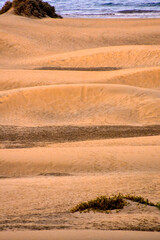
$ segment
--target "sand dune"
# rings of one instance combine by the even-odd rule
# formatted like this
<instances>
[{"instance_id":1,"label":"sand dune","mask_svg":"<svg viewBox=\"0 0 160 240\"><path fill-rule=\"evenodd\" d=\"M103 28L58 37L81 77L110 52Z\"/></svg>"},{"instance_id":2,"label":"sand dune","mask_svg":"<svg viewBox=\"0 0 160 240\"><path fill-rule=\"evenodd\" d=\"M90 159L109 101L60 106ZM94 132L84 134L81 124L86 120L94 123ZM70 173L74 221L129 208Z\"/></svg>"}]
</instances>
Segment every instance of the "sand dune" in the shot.
<instances>
[{"instance_id":1,"label":"sand dune","mask_svg":"<svg viewBox=\"0 0 160 240\"><path fill-rule=\"evenodd\" d=\"M0 176L17 177L21 176L45 174L47 173L54 176L54 173L72 174L83 173L110 173L114 172L143 171L159 171L160 165L159 160L160 142L160 136L151 137L135 138L108 140L79 142L75 143L68 143L49 145L51 147L26 149L1 149L0 152L2 160L0 162Z\"/></svg>"},{"instance_id":2,"label":"sand dune","mask_svg":"<svg viewBox=\"0 0 160 240\"><path fill-rule=\"evenodd\" d=\"M36 61L42 66L53 60L53 55L60 53L71 52L79 50L98 48L110 46L147 45L145 50L142 46L139 51L135 46L135 53L127 47L124 47L126 53L123 53L123 47L121 53L117 51L119 47L115 48L115 50L123 59L123 61L117 60L114 56L114 48L107 56L114 60L108 62L106 58L105 64L106 63L114 65L132 66L135 60L137 61L136 65L141 66L146 63L149 66L157 66L158 58L156 61L156 47L151 47L148 45L159 45L159 40L160 32L159 27L160 21L159 19L138 21L139 20L129 20L129 25L127 20L120 20L116 21L112 20L103 20L69 19L45 19L41 20L29 19L24 17L16 16L12 14L5 14L0 17L0 49L1 53L0 58L0 65L4 68L15 67L22 68L22 62L24 68L26 64L32 65L32 58L48 57L43 63L40 59ZM94 51L87 50L81 57L84 61L84 56L89 54ZM99 61L102 66L103 54L99 52ZM79 59L75 66L83 65L83 63L79 64ZM131 62L126 59L131 56ZM147 60L147 54L150 59L150 62ZM73 64L67 62L68 66ZM40 32L36 30L40 28ZM87 58L86 61L89 66ZM141 61L143 58L144 62Z\"/></svg>"},{"instance_id":3,"label":"sand dune","mask_svg":"<svg viewBox=\"0 0 160 240\"><path fill-rule=\"evenodd\" d=\"M160 89L160 83L159 78L160 80L160 67L153 67L148 68L140 68L128 69L124 70L114 71L113 76L112 73L110 77L109 75L107 80L106 78L106 83L109 84L109 83L114 84L130 85L133 86L145 88L151 88Z\"/></svg>"},{"instance_id":4,"label":"sand dune","mask_svg":"<svg viewBox=\"0 0 160 240\"><path fill-rule=\"evenodd\" d=\"M135 138L100 140L102 141L88 141L84 142L56 144L41 148L41 147L29 149L0 149L1 160L0 161L0 176L13 177L43 175L47 174L54 177L58 173L74 175L80 173L97 173L102 174L132 172L136 171L141 172L145 171L158 172L160 169L160 164L159 160L160 150L160 136L154 136L152 137Z\"/></svg>"},{"instance_id":5,"label":"sand dune","mask_svg":"<svg viewBox=\"0 0 160 240\"><path fill-rule=\"evenodd\" d=\"M160 45L156 46L140 46L132 45L130 46L118 46L102 48L90 49L72 52L64 54L60 54L52 56L43 57L32 60L30 60L32 65L61 67L70 68L99 68L103 67L124 68L139 67L156 66L160 66Z\"/></svg>"},{"instance_id":6,"label":"sand dune","mask_svg":"<svg viewBox=\"0 0 160 240\"><path fill-rule=\"evenodd\" d=\"M159 187L160 182L157 176L157 172L145 171L147 172L130 172L95 175L93 174L72 176L56 177L52 176L48 177L44 176L29 178L22 178L0 179L1 183L0 188L1 192L0 199L3 204L0 205L1 217L1 230L35 230L68 229L93 229L114 230L118 229L123 230L159 231L160 229L159 222L160 218L158 209L152 207L148 207L135 204L127 206L126 208L117 213L115 211L111 214L95 213L92 212L84 214L79 213L75 214L70 213L69 209L80 202L96 198L97 196L105 195L107 196L121 192L141 195L156 203L159 199Z\"/></svg>"},{"instance_id":7,"label":"sand dune","mask_svg":"<svg viewBox=\"0 0 160 240\"><path fill-rule=\"evenodd\" d=\"M156 66L160 66L160 45L154 46L148 45L143 45L139 46L135 45L129 45L125 46L113 46L89 49L82 50L58 54L49 53L48 54L46 50L45 57L43 53L39 53L39 56L34 57L18 58L19 59L14 58L14 62L11 61L11 64L16 66L18 68L34 68L45 69L46 67L50 67L55 69L60 68L76 70L80 68L80 69L97 70L103 70L103 68L109 69L112 68L116 70L123 68L147 67ZM22 56L25 56L24 53L21 53ZM34 46L31 47L35 48Z\"/></svg>"},{"instance_id":8,"label":"sand dune","mask_svg":"<svg viewBox=\"0 0 160 240\"><path fill-rule=\"evenodd\" d=\"M100 213L83 215L73 215L67 210L79 202L95 198L98 194L103 195L121 192L141 195L154 201L159 201L160 141L160 27L160 19L109 20L99 19L48 19L39 20L16 16L10 13L0 16L0 179L1 183L0 230L17 229L86 228L97 229L154 230L159 231L159 214L157 209L133 206L129 206L126 210L106 216ZM11 177L23 177L14 179Z\"/></svg>"},{"instance_id":9,"label":"sand dune","mask_svg":"<svg viewBox=\"0 0 160 240\"><path fill-rule=\"evenodd\" d=\"M61 85L26 88L22 89L6 91L1 92L0 105L0 124L27 125L46 125L50 124L65 125L87 125L91 124L98 125L113 124L118 125L131 124L129 125L140 124L160 124L160 111L159 107L160 101L160 92L155 90L144 89L136 87L110 84L108 85L86 85Z\"/></svg>"},{"instance_id":10,"label":"sand dune","mask_svg":"<svg viewBox=\"0 0 160 240\"><path fill-rule=\"evenodd\" d=\"M160 67L150 67L146 68L142 68L126 69L114 71L69 71L35 70L36 71L28 70L0 70L0 91L9 90L11 89L22 88L37 86L51 85L60 84L78 84L82 83L93 84L93 83L114 84L129 85L137 87L148 88L160 89Z\"/></svg>"}]
</instances>

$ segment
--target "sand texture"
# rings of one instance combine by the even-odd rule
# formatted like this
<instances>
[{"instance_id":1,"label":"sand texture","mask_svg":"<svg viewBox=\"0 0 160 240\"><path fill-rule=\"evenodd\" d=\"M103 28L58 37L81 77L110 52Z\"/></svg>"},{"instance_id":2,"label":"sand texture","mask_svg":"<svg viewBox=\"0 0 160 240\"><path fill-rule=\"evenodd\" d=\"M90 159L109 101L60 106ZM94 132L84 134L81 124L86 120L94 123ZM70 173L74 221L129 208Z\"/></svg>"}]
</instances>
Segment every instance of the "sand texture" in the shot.
<instances>
[{"instance_id":1,"label":"sand texture","mask_svg":"<svg viewBox=\"0 0 160 240\"><path fill-rule=\"evenodd\" d=\"M110 214L100 213L71 213L70 209L79 202L89 200L101 195L110 195L119 193L140 195L156 203L160 200L160 64L160 19L133 20L73 19L48 19L39 20L20 17L9 13L0 16L0 194L0 230L41 230L62 229L127 230L160 231L160 213L158 208L131 203L119 212L114 211Z\"/></svg>"},{"instance_id":2,"label":"sand texture","mask_svg":"<svg viewBox=\"0 0 160 240\"><path fill-rule=\"evenodd\" d=\"M108 239L117 240L122 240L129 239L134 240L138 239L147 240L153 239L151 240L159 240L160 233L154 232L155 233L145 232L147 233L135 231L134 232L126 231L115 231L85 230L53 230L51 231L45 231L41 232L35 231L36 232L30 231L26 231L25 233L21 231L15 232L1 232L0 234L1 240L21 240L22 238L25 240L31 239L34 240L41 240L45 239L50 240L60 240L64 239L69 240L81 240L82 238L85 240L95 240L99 239L104 240Z\"/></svg>"}]
</instances>

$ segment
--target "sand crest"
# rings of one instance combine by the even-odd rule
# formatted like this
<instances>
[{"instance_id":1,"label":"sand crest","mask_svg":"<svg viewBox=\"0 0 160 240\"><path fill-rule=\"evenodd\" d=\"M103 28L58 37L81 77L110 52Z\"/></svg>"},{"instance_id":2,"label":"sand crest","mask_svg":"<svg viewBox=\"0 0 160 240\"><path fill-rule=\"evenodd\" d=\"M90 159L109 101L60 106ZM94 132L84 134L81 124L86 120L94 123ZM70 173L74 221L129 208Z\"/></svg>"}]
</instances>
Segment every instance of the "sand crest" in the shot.
<instances>
[{"instance_id":1,"label":"sand crest","mask_svg":"<svg viewBox=\"0 0 160 240\"><path fill-rule=\"evenodd\" d=\"M160 103L160 91L152 90L129 86L106 84L100 85L71 85L34 87L25 89L12 90L1 93L0 101L1 101L0 109L1 113L0 120L0 124L27 125L42 125L55 124L60 125L64 124L71 125L87 125L91 124L98 125L111 124L117 125L152 124L160 124L160 111L159 107Z\"/></svg>"}]
</instances>

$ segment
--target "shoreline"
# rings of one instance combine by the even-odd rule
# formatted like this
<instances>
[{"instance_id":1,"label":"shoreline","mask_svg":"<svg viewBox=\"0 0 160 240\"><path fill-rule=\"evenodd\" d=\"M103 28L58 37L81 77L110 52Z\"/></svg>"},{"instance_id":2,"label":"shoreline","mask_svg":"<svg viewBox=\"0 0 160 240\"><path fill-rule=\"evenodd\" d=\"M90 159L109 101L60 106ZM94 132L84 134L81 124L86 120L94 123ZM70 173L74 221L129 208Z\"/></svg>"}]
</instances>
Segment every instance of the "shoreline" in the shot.
<instances>
[{"instance_id":1,"label":"shoreline","mask_svg":"<svg viewBox=\"0 0 160 240\"><path fill-rule=\"evenodd\" d=\"M123 16L121 17L117 16L107 17L95 17L97 16L92 17L88 17L84 16L84 17L77 16L73 17L75 16L69 16L71 17L63 15L63 19L65 20L66 19L81 19L79 20L83 19L87 20L87 19L104 20L117 20L115 19L120 20L147 20L147 19L149 20L160 19L160 16L155 17L151 16L153 17L141 17L139 16L135 17L137 16L133 17L127 17Z\"/></svg>"}]
</instances>

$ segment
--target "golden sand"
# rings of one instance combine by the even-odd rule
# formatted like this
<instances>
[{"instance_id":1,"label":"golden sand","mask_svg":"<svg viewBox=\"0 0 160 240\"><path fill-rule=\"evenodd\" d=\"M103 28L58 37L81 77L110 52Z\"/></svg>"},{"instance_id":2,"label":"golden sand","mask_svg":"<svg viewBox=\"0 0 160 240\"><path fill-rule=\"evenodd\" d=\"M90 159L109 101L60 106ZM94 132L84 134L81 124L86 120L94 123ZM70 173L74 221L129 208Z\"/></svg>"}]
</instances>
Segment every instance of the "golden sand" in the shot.
<instances>
[{"instance_id":1,"label":"golden sand","mask_svg":"<svg viewBox=\"0 0 160 240\"><path fill-rule=\"evenodd\" d=\"M160 19L127 20L81 19L47 19L39 20L16 16L9 13L0 16L0 140L0 203L0 230L17 229L39 230L67 228L77 229L130 230L151 230L160 231L160 217L159 210L152 207L139 206L132 204L119 212L107 215L99 213L71 214L68 210L81 201L86 201L101 195L116 194L120 192L140 195L156 203L159 199L160 171L160 106Z\"/></svg>"},{"instance_id":2,"label":"golden sand","mask_svg":"<svg viewBox=\"0 0 160 240\"><path fill-rule=\"evenodd\" d=\"M129 238L133 240L135 240L138 238L144 240L151 240L149 239L155 240L159 240L159 233L146 233L142 232L116 231L109 231L83 230L78 231L76 230L53 230L51 231L45 231L41 232L35 231L36 232L30 231L26 231L25 233L21 231L15 232L4 232L0 233L1 240L21 240L22 238L25 240L32 239L36 240L36 239L40 240L44 239L51 240L59 240L63 239L70 240L81 240L83 237L83 240L94 240L99 239L104 240L108 239L117 240L124 240Z\"/></svg>"}]
</instances>

